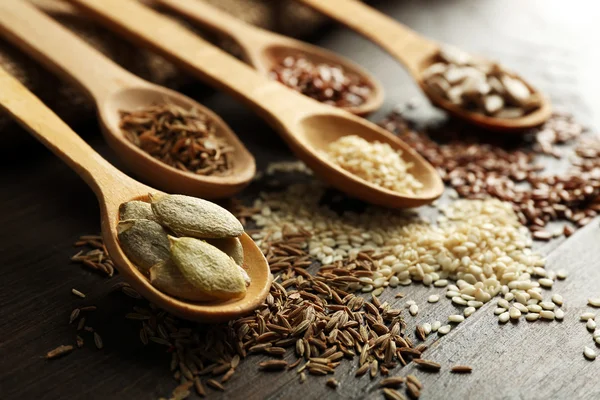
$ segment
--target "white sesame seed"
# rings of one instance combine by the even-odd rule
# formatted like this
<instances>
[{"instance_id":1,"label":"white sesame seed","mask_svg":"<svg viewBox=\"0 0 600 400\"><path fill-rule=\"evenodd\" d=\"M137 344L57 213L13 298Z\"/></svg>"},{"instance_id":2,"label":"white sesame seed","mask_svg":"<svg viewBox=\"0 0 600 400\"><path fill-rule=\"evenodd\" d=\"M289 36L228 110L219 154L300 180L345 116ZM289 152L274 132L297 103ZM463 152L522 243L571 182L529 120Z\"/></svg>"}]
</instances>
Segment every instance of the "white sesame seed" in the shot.
<instances>
[{"instance_id":1,"label":"white sesame seed","mask_svg":"<svg viewBox=\"0 0 600 400\"><path fill-rule=\"evenodd\" d=\"M551 288L553 285L553 280L548 278L542 278L538 280L538 281L540 285L546 288Z\"/></svg>"},{"instance_id":2,"label":"white sesame seed","mask_svg":"<svg viewBox=\"0 0 600 400\"><path fill-rule=\"evenodd\" d=\"M418 314L419 308L416 304L414 304L409 307L409 312L412 316L416 316Z\"/></svg>"},{"instance_id":3,"label":"white sesame seed","mask_svg":"<svg viewBox=\"0 0 600 400\"><path fill-rule=\"evenodd\" d=\"M565 315L563 310L559 308L554 311L555 313L555 318L558 320L563 320Z\"/></svg>"},{"instance_id":4,"label":"white sesame seed","mask_svg":"<svg viewBox=\"0 0 600 400\"><path fill-rule=\"evenodd\" d=\"M441 326L441 322L439 321L434 321L431 326L432 333L433 332L437 332Z\"/></svg>"},{"instance_id":5,"label":"white sesame seed","mask_svg":"<svg viewBox=\"0 0 600 400\"><path fill-rule=\"evenodd\" d=\"M515 300L519 303L524 305L527 304L528 299L529 301L530 296L528 293L522 292L518 292L516 293L515 294Z\"/></svg>"},{"instance_id":6,"label":"white sesame seed","mask_svg":"<svg viewBox=\"0 0 600 400\"><path fill-rule=\"evenodd\" d=\"M596 297L598 298L589 298L588 300L588 304L593 307L600 308L600 297Z\"/></svg>"},{"instance_id":7,"label":"white sesame seed","mask_svg":"<svg viewBox=\"0 0 600 400\"><path fill-rule=\"evenodd\" d=\"M529 294L531 298L536 300L541 301L543 300L541 293L532 289L531 289L527 291L527 294Z\"/></svg>"},{"instance_id":8,"label":"white sesame seed","mask_svg":"<svg viewBox=\"0 0 600 400\"><path fill-rule=\"evenodd\" d=\"M544 301L538 304L545 310L554 310L556 307L555 303L551 302Z\"/></svg>"},{"instance_id":9,"label":"white sesame seed","mask_svg":"<svg viewBox=\"0 0 600 400\"><path fill-rule=\"evenodd\" d=\"M580 315L580 320L582 321L586 321L590 319L595 319L595 314L590 312L587 312Z\"/></svg>"},{"instance_id":10,"label":"white sesame seed","mask_svg":"<svg viewBox=\"0 0 600 400\"><path fill-rule=\"evenodd\" d=\"M484 303L480 301L474 300L470 301L468 301L467 304L469 307L478 308L482 307Z\"/></svg>"},{"instance_id":11,"label":"white sesame seed","mask_svg":"<svg viewBox=\"0 0 600 400\"><path fill-rule=\"evenodd\" d=\"M594 332L597 326L597 325L594 319L588 319L586 325L586 327L588 330Z\"/></svg>"},{"instance_id":12,"label":"white sesame seed","mask_svg":"<svg viewBox=\"0 0 600 400\"><path fill-rule=\"evenodd\" d=\"M567 273L565 270L560 270L556 272L556 275L559 280L563 280L566 279L568 274Z\"/></svg>"},{"instance_id":13,"label":"white sesame seed","mask_svg":"<svg viewBox=\"0 0 600 400\"><path fill-rule=\"evenodd\" d=\"M509 309L510 307L510 305L508 301L504 299L499 299L497 304L499 308L500 307L505 309Z\"/></svg>"},{"instance_id":14,"label":"white sesame seed","mask_svg":"<svg viewBox=\"0 0 600 400\"><path fill-rule=\"evenodd\" d=\"M561 306L563 303L563 297L559 294L554 294L551 299L556 305Z\"/></svg>"},{"instance_id":15,"label":"white sesame seed","mask_svg":"<svg viewBox=\"0 0 600 400\"><path fill-rule=\"evenodd\" d=\"M526 306L520 303L514 303L514 308L518 309L520 312L525 314L528 313L529 310L528 309Z\"/></svg>"},{"instance_id":16,"label":"white sesame seed","mask_svg":"<svg viewBox=\"0 0 600 400\"><path fill-rule=\"evenodd\" d=\"M444 335L450 332L451 328L451 326L449 325L442 325L437 331L438 335Z\"/></svg>"},{"instance_id":17,"label":"white sesame seed","mask_svg":"<svg viewBox=\"0 0 600 400\"><path fill-rule=\"evenodd\" d=\"M590 360L595 360L597 355L596 356L596 352L591 348L587 346L585 346L583 351L584 357Z\"/></svg>"},{"instance_id":18,"label":"white sesame seed","mask_svg":"<svg viewBox=\"0 0 600 400\"><path fill-rule=\"evenodd\" d=\"M450 291L459 292L459 288L455 285L453 284L449 284L447 288L449 292ZM455 294L458 295L458 294L459 293Z\"/></svg>"},{"instance_id":19,"label":"white sesame seed","mask_svg":"<svg viewBox=\"0 0 600 400\"><path fill-rule=\"evenodd\" d=\"M504 299L508 301L510 301L514 300L514 296L515 297L513 293L511 292L504 294Z\"/></svg>"},{"instance_id":20,"label":"white sesame seed","mask_svg":"<svg viewBox=\"0 0 600 400\"><path fill-rule=\"evenodd\" d=\"M495 309L494 312L495 315L499 315L505 312L507 310L504 308L499 307Z\"/></svg>"},{"instance_id":21,"label":"white sesame seed","mask_svg":"<svg viewBox=\"0 0 600 400\"><path fill-rule=\"evenodd\" d=\"M411 306L416 304L417 303L413 300L409 300L405 302L405 305L408 309Z\"/></svg>"},{"instance_id":22,"label":"white sesame seed","mask_svg":"<svg viewBox=\"0 0 600 400\"><path fill-rule=\"evenodd\" d=\"M510 319L514 319L516 320L520 318L521 316L522 315L520 310L515 307L510 307L509 311L509 315Z\"/></svg>"},{"instance_id":23,"label":"white sesame seed","mask_svg":"<svg viewBox=\"0 0 600 400\"><path fill-rule=\"evenodd\" d=\"M510 319L510 315L509 312L504 312L498 316L498 319L500 323L505 323Z\"/></svg>"},{"instance_id":24,"label":"white sesame seed","mask_svg":"<svg viewBox=\"0 0 600 400\"><path fill-rule=\"evenodd\" d=\"M454 314L449 316L448 319L449 322L458 323L459 323L463 322L465 318L464 317L463 315Z\"/></svg>"},{"instance_id":25,"label":"white sesame seed","mask_svg":"<svg viewBox=\"0 0 600 400\"><path fill-rule=\"evenodd\" d=\"M598 338L599 336L600 338L600 329L597 330L592 333L594 334L592 334L594 339Z\"/></svg>"},{"instance_id":26,"label":"white sesame seed","mask_svg":"<svg viewBox=\"0 0 600 400\"><path fill-rule=\"evenodd\" d=\"M462 297L456 296L452 298L452 302L458 305L467 305L467 300L463 299Z\"/></svg>"},{"instance_id":27,"label":"white sesame seed","mask_svg":"<svg viewBox=\"0 0 600 400\"><path fill-rule=\"evenodd\" d=\"M531 322L536 320L539 319L540 315L539 313L528 313L525 318L526 318L526 320Z\"/></svg>"},{"instance_id":28,"label":"white sesame seed","mask_svg":"<svg viewBox=\"0 0 600 400\"><path fill-rule=\"evenodd\" d=\"M452 299L454 297L459 297L461 292L450 290L446 292L446 297Z\"/></svg>"},{"instance_id":29,"label":"white sesame seed","mask_svg":"<svg viewBox=\"0 0 600 400\"><path fill-rule=\"evenodd\" d=\"M600 345L600 336L598 336L594 338L595 343L599 345Z\"/></svg>"},{"instance_id":30,"label":"white sesame seed","mask_svg":"<svg viewBox=\"0 0 600 400\"><path fill-rule=\"evenodd\" d=\"M538 305L534 304L530 304L532 305L528 305L527 308L529 312L538 313L542 311L542 307Z\"/></svg>"},{"instance_id":31,"label":"white sesame seed","mask_svg":"<svg viewBox=\"0 0 600 400\"><path fill-rule=\"evenodd\" d=\"M448 285L448 281L445 279L439 279L434 282L434 286L437 287L444 287Z\"/></svg>"},{"instance_id":32,"label":"white sesame seed","mask_svg":"<svg viewBox=\"0 0 600 400\"><path fill-rule=\"evenodd\" d=\"M435 303L439 301L439 296L437 295L430 295L428 298L428 302L431 303Z\"/></svg>"},{"instance_id":33,"label":"white sesame seed","mask_svg":"<svg viewBox=\"0 0 600 400\"><path fill-rule=\"evenodd\" d=\"M379 296L383 293L384 287L380 287L376 289L372 292L373 296Z\"/></svg>"},{"instance_id":34,"label":"white sesame seed","mask_svg":"<svg viewBox=\"0 0 600 400\"><path fill-rule=\"evenodd\" d=\"M552 311L546 310L544 310L540 312L540 317L544 319L553 320L555 319L555 313Z\"/></svg>"},{"instance_id":35,"label":"white sesame seed","mask_svg":"<svg viewBox=\"0 0 600 400\"><path fill-rule=\"evenodd\" d=\"M424 332L427 336L432 330L432 325L429 323L424 323L422 326Z\"/></svg>"},{"instance_id":36,"label":"white sesame seed","mask_svg":"<svg viewBox=\"0 0 600 400\"><path fill-rule=\"evenodd\" d=\"M471 316L474 312L475 314L476 308L471 306L466 308L465 308L463 312L464 316L467 317Z\"/></svg>"}]
</instances>

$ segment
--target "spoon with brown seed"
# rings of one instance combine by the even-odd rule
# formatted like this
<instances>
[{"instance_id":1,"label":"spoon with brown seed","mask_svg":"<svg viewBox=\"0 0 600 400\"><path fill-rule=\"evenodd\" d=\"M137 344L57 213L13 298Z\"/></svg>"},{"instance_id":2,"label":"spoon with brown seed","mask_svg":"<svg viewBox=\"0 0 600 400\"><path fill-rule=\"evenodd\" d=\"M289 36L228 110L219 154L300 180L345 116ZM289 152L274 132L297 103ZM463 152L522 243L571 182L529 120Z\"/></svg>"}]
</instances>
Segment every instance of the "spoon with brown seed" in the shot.
<instances>
[{"instance_id":1,"label":"spoon with brown seed","mask_svg":"<svg viewBox=\"0 0 600 400\"><path fill-rule=\"evenodd\" d=\"M437 171L423 158L395 135L368 121L341 109L317 102L261 75L244 63L231 56L174 21L156 12L136 1L128 0L71 0L70 2L113 29L138 43L147 46L201 79L238 97L269 123L279 133L299 159L303 161L321 178L343 192L371 203L396 208L415 207L432 202L442 194L444 186ZM327 155L333 143L348 136L355 136L372 144L386 147L400 164L405 164L413 178L420 182L421 188L416 194L389 190L342 167Z\"/></svg>"},{"instance_id":2,"label":"spoon with brown seed","mask_svg":"<svg viewBox=\"0 0 600 400\"><path fill-rule=\"evenodd\" d=\"M223 120L211 111L190 98L170 89L145 81L122 68L94 49L84 41L26 1L16 0L2 0L0 4L0 34L56 73L83 88L95 102L104 136L108 143L128 168L145 181L168 192L181 193L210 199L230 197L248 185L255 173L255 160L239 139ZM171 157L183 139L179 140L169 149L160 144L168 139L149 135L158 123L148 129L150 122L142 121L152 117L144 117L145 110L153 110L164 115L189 110L190 116L206 118L197 123L210 125L215 137L227 144L227 148L231 153L231 164L226 173L206 175L185 171L158 160L126 138L121 126L127 119L121 117L122 112L129 114L127 121L139 128L140 138L159 144L160 153ZM163 126L165 136L177 132ZM182 119L173 117L173 122Z\"/></svg>"},{"instance_id":3,"label":"spoon with brown seed","mask_svg":"<svg viewBox=\"0 0 600 400\"><path fill-rule=\"evenodd\" d=\"M95 193L100 203L101 215L102 235L109 254L119 272L129 284L144 297L161 308L186 319L213 322L230 320L251 312L263 302L269 291L271 280L270 270L266 260L261 251L250 237L244 233L239 237L244 251L244 264L251 281L243 298L205 303L196 303L186 302L165 294L152 286L146 277L128 260L117 239L117 226L119 222L119 207L124 203L134 200L146 200L149 193L161 194L154 189L138 182L122 173L99 155L36 97L30 92L16 79L0 68L0 108L5 109L11 116L82 177Z\"/></svg>"},{"instance_id":4,"label":"spoon with brown seed","mask_svg":"<svg viewBox=\"0 0 600 400\"><path fill-rule=\"evenodd\" d=\"M312 97L340 107L355 114L362 115L368 114L378 109L384 101L384 91L382 85L375 77L363 68L346 58L323 48L252 26L205 2L194 0L155 0L155 2L187 17L207 28L232 38L241 48L245 60L263 75L268 76L273 75L293 87L295 82L304 87L303 92ZM302 64L312 63L312 67L302 68ZM284 77L289 75L289 79Z\"/></svg>"},{"instance_id":5,"label":"spoon with brown seed","mask_svg":"<svg viewBox=\"0 0 600 400\"><path fill-rule=\"evenodd\" d=\"M376 43L402 63L432 102L452 115L471 123L492 130L518 133L542 124L551 116L551 106L549 100L536 89L516 74L490 61L471 56L462 51L445 46L424 37L395 20L356 0L297 0L342 23Z\"/></svg>"}]
</instances>

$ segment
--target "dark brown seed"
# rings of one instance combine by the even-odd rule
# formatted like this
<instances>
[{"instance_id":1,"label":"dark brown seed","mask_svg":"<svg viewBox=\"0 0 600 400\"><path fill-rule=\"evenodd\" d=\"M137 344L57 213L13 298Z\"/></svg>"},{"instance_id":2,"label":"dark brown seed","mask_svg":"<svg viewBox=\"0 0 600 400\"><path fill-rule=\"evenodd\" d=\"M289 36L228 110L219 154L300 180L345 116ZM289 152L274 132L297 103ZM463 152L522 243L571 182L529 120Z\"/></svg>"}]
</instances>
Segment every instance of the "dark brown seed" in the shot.
<instances>
[{"instance_id":1,"label":"dark brown seed","mask_svg":"<svg viewBox=\"0 0 600 400\"><path fill-rule=\"evenodd\" d=\"M103 347L103 342L101 336L96 332L95 331L93 335L94 337L94 342L96 346L98 349L102 349Z\"/></svg>"},{"instance_id":2,"label":"dark brown seed","mask_svg":"<svg viewBox=\"0 0 600 400\"><path fill-rule=\"evenodd\" d=\"M46 356L47 359L55 359L70 353L73 349L73 346L69 345L62 345L48 352Z\"/></svg>"},{"instance_id":3,"label":"dark brown seed","mask_svg":"<svg viewBox=\"0 0 600 400\"><path fill-rule=\"evenodd\" d=\"M79 316L81 311L79 308L75 308L71 313L70 315L69 324L73 323Z\"/></svg>"},{"instance_id":4,"label":"dark brown seed","mask_svg":"<svg viewBox=\"0 0 600 400\"><path fill-rule=\"evenodd\" d=\"M409 374L406 378L407 383L409 383L409 382L416 386L419 390L423 388L423 386L419 379L414 375L413 374Z\"/></svg>"},{"instance_id":5,"label":"dark brown seed","mask_svg":"<svg viewBox=\"0 0 600 400\"><path fill-rule=\"evenodd\" d=\"M407 392L411 398L416 399L418 399L420 396L420 391L419 387L412 382L408 381L406 385L407 385Z\"/></svg>"},{"instance_id":6,"label":"dark brown seed","mask_svg":"<svg viewBox=\"0 0 600 400\"><path fill-rule=\"evenodd\" d=\"M221 383L224 383L228 381L233 375L235 373L235 369L234 368L230 368L225 375L224 374L221 380Z\"/></svg>"},{"instance_id":7,"label":"dark brown seed","mask_svg":"<svg viewBox=\"0 0 600 400\"><path fill-rule=\"evenodd\" d=\"M421 359L413 359L413 363L414 361L420 369L427 371L431 371L436 372L440 370L441 369L441 365L435 362L429 360Z\"/></svg>"},{"instance_id":8,"label":"dark brown seed","mask_svg":"<svg viewBox=\"0 0 600 400\"><path fill-rule=\"evenodd\" d=\"M472 371L472 367L468 366L459 365L457 366L452 367L451 372L456 373L471 373Z\"/></svg>"},{"instance_id":9,"label":"dark brown seed","mask_svg":"<svg viewBox=\"0 0 600 400\"><path fill-rule=\"evenodd\" d=\"M370 365L369 363L365 363L356 371L355 376L358 377L363 376L370 369Z\"/></svg>"},{"instance_id":10,"label":"dark brown seed","mask_svg":"<svg viewBox=\"0 0 600 400\"><path fill-rule=\"evenodd\" d=\"M225 389L223 385L217 381L213 379L208 379L206 382L206 384L213 388L221 391L225 391Z\"/></svg>"},{"instance_id":11,"label":"dark brown seed","mask_svg":"<svg viewBox=\"0 0 600 400\"><path fill-rule=\"evenodd\" d=\"M406 400L404 396L399 392L393 389L388 388L384 388L383 391L384 396L386 400Z\"/></svg>"},{"instance_id":12,"label":"dark brown seed","mask_svg":"<svg viewBox=\"0 0 600 400\"><path fill-rule=\"evenodd\" d=\"M379 385L382 387L395 388L399 388L405 381L404 377L398 376L394 377L392 377L386 378L380 381Z\"/></svg>"},{"instance_id":13,"label":"dark brown seed","mask_svg":"<svg viewBox=\"0 0 600 400\"><path fill-rule=\"evenodd\" d=\"M204 397L206 396L206 393L201 381L200 378L196 377L193 382L194 382L194 386L196 391L199 396Z\"/></svg>"},{"instance_id":14,"label":"dark brown seed","mask_svg":"<svg viewBox=\"0 0 600 400\"><path fill-rule=\"evenodd\" d=\"M339 382L334 378L331 378L327 380L326 383L327 386L333 389L335 389L339 386Z\"/></svg>"},{"instance_id":15,"label":"dark brown seed","mask_svg":"<svg viewBox=\"0 0 600 400\"><path fill-rule=\"evenodd\" d=\"M258 364L260 369L266 371L280 371L284 370L287 366L288 365L287 361L281 360L267 360L269 361L265 361Z\"/></svg>"}]
</instances>

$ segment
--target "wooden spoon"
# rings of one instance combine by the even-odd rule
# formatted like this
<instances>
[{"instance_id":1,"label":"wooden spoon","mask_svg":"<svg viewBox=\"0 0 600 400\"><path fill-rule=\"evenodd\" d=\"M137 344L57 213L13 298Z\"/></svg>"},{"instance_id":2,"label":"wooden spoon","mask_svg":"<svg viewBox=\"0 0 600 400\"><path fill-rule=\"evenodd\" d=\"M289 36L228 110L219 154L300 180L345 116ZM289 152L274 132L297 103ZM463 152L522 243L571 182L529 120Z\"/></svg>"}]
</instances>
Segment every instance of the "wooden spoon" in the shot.
<instances>
[{"instance_id":1,"label":"wooden spoon","mask_svg":"<svg viewBox=\"0 0 600 400\"><path fill-rule=\"evenodd\" d=\"M341 66L344 70L360 77L371 89L371 93L363 105L352 107L344 107L347 111L360 115L366 115L376 110L382 105L384 97L384 90L380 82L366 70L348 59L328 50L294 39L258 28L232 16L202 1L192 0L156 0L154 1L195 21L205 27L230 37L241 47L246 61L262 74L266 76L287 56L291 55L296 56L300 55L313 62Z\"/></svg>"},{"instance_id":2,"label":"wooden spoon","mask_svg":"<svg viewBox=\"0 0 600 400\"><path fill-rule=\"evenodd\" d=\"M271 277L269 266L261 251L246 233L240 237L244 250L244 259L247 271L252 281L244 298L220 302L200 303L190 303L171 297L154 288L138 269L131 264L121 249L117 239L117 226L119 218L119 207L122 203L136 199L145 200L149 193L160 193L154 189L136 181L119 171L99 155L61 120L18 81L0 67L0 108L4 109L25 128L80 175L83 179L94 191L100 203L102 232L105 245L111 258L126 281L144 297L158 306L174 314L187 319L216 322L229 320L251 312L263 302L269 292Z\"/></svg>"},{"instance_id":3,"label":"wooden spoon","mask_svg":"<svg viewBox=\"0 0 600 400\"><path fill-rule=\"evenodd\" d=\"M110 146L133 172L151 184L166 191L213 199L228 197L242 190L251 180L255 173L255 161L253 157L226 123L211 111L188 97L169 89L148 82L130 73L111 61L75 35L27 2L20 0L2 0L0 4L0 33L53 71L83 88L95 102L105 138ZM154 158L126 139L119 126L121 110L134 110L167 101L187 109L196 107L216 124L218 134L226 138L234 148L235 165L229 176L204 176L179 170Z\"/></svg>"},{"instance_id":4,"label":"wooden spoon","mask_svg":"<svg viewBox=\"0 0 600 400\"><path fill-rule=\"evenodd\" d=\"M333 186L348 194L372 203L396 208L413 207L432 202L443 193L443 184L437 172L431 165L396 136L372 123L343 110L317 102L257 73L247 65L207 42L172 20L133 0L70 0L70 2L122 34L139 43L148 46L210 84L226 90L239 98L251 107L278 131L296 155L318 175ZM357 135L369 141L378 141L387 143L395 149L403 151L403 158L414 165L410 172L423 183L424 189L416 196L403 195L374 185L346 171L329 161L322 153L329 143L344 135Z\"/></svg>"},{"instance_id":5,"label":"wooden spoon","mask_svg":"<svg viewBox=\"0 0 600 400\"><path fill-rule=\"evenodd\" d=\"M523 80L532 93L538 93L543 101L540 108L519 118L511 119L496 118L469 111L450 102L428 89L423 80L423 71L436 61L440 48L440 44L422 36L395 20L356 0L297 0L344 24L371 40L388 52L402 63L432 102L456 117L488 129L507 132L521 132L528 128L540 125L546 121L551 115L551 106L549 100L533 87Z\"/></svg>"}]
</instances>

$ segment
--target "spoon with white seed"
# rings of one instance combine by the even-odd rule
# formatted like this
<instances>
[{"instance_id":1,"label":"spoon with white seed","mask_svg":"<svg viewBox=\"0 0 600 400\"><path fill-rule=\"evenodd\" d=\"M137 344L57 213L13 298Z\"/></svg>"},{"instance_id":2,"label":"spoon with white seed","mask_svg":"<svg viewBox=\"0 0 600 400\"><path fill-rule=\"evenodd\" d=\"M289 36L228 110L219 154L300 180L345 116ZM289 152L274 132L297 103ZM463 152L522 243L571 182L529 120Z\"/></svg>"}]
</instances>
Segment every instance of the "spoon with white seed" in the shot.
<instances>
[{"instance_id":1,"label":"spoon with white seed","mask_svg":"<svg viewBox=\"0 0 600 400\"><path fill-rule=\"evenodd\" d=\"M239 237L244 251L244 263L251 282L244 297L227 300L202 303L187 302L168 295L155 288L149 281L125 255L118 240L117 226L119 222L119 207L124 203L134 200L147 200L148 194L161 194L157 190L137 182L114 167L99 155L94 150L16 79L0 68L0 108L5 110L18 122L82 177L95 193L100 203L102 232L103 239L109 254L120 274L139 294L166 311L186 319L213 322L227 321L250 313L264 301L271 285L271 276L268 264L260 249L248 235L244 233Z\"/></svg>"},{"instance_id":2,"label":"spoon with white seed","mask_svg":"<svg viewBox=\"0 0 600 400\"><path fill-rule=\"evenodd\" d=\"M451 47L442 45L419 34L395 20L356 0L297 0L340 22L373 41L401 62L431 101L455 117L491 130L513 133L523 132L527 129L543 124L551 115L550 101L535 88L515 73L504 68L498 64Z\"/></svg>"}]
</instances>

